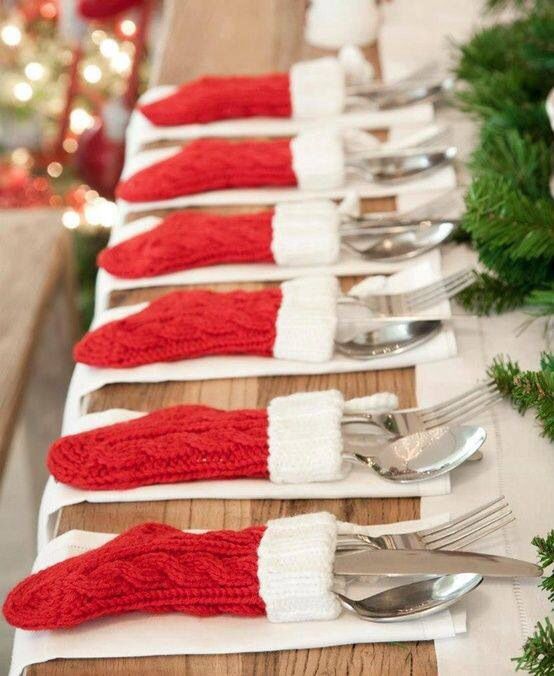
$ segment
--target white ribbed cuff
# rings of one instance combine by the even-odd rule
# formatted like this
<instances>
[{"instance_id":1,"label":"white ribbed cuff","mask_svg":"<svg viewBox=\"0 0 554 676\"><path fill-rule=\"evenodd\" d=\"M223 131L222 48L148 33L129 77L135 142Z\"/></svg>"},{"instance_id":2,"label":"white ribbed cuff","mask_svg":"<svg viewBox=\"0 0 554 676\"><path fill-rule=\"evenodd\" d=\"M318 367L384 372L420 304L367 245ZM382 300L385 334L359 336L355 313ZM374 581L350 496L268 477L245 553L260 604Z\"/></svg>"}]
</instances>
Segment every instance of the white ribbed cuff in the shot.
<instances>
[{"instance_id":1,"label":"white ribbed cuff","mask_svg":"<svg viewBox=\"0 0 554 676\"><path fill-rule=\"evenodd\" d=\"M345 161L342 136L331 130L312 130L301 134L291 140L290 145L292 156L292 167L295 174L299 188L303 190L321 190L337 188L343 185L345 181Z\"/></svg>"},{"instance_id":2,"label":"white ribbed cuff","mask_svg":"<svg viewBox=\"0 0 554 676\"><path fill-rule=\"evenodd\" d=\"M314 202L282 203L277 205L272 221L272 241L271 248L276 264L285 266L325 265L334 263L338 259L340 248L340 239L339 232L340 218L337 207L331 201L312 201Z\"/></svg>"},{"instance_id":3,"label":"white ribbed cuff","mask_svg":"<svg viewBox=\"0 0 554 676\"><path fill-rule=\"evenodd\" d=\"M272 622L292 622L335 619L341 613L341 606L333 590L333 566L337 537L337 523L335 517L327 513L315 513L269 521L258 550L258 575L260 587L260 595L266 606L267 617Z\"/></svg>"},{"instance_id":4,"label":"white ribbed cuff","mask_svg":"<svg viewBox=\"0 0 554 676\"><path fill-rule=\"evenodd\" d=\"M290 68L290 93L293 118L314 118L339 114L343 111L345 104L345 78L344 71L339 61L331 56L318 59L296 63Z\"/></svg>"},{"instance_id":5,"label":"white ribbed cuff","mask_svg":"<svg viewBox=\"0 0 554 676\"><path fill-rule=\"evenodd\" d=\"M341 421L344 405L343 395L334 389L329 391L300 393L276 398L271 401L268 408L268 426L269 452L268 465L270 480L276 483L304 483L318 481L329 481L341 479L346 474L342 459L343 447L341 429Z\"/></svg>"},{"instance_id":6,"label":"white ribbed cuff","mask_svg":"<svg viewBox=\"0 0 554 676\"><path fill-rule=\"evenodd\" d=\"M285 282L281 285L282 299L276 322L276 337L273 349L273 354L275 358L311 362L326 362L333 356L335 335L337 324L337 303L339 292L339 285L336 278L328 276L309 276Z\"/></svg>"}]
</instances>

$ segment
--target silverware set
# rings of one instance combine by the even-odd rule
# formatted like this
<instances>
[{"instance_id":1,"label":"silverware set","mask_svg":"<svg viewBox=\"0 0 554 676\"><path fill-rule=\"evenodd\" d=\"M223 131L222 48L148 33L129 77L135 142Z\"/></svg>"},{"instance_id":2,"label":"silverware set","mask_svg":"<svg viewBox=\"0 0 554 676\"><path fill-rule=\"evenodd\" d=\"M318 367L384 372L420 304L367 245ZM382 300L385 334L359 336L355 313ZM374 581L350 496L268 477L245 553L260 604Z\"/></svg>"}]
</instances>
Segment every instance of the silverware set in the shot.
<instances>
[{"instance_id":1,"label":"silverware set","mask_svg":"<svg viewBox=\"0 0 554 676\"><path fill-rule=\"evenodd\" d=\"M339 299L337 307L338 322L335 341L337 351L351 358L363 360L400 353L412 348L428 340L438 333L442 327L442 319L425 316L418 316L419 313L453 297L473 283L475 277L472 270L464 269L430 284L411 291L400 293L377 293L343 296Z\"/></svg>"},{"instance_id":2,"label":"silverware set","mask_svg":"<svg viewBox=\"0 0 554 676\"><path fill-rule=\"evenodd\" d=\"M516 519L504 497L500 497L459 517L431 528L398 534L384 534L380 536L371 536L365 533L339 534L334 569L337 582L335 592L345 608L365 620L377 622L389 622L415 619L443 611L478 587L484 576L501 577L536 577L542 574L541 568L534 564L505 557L457 551L505 527ZM398 576L416 576L422 579L356 599L345 595L344 587L361 583L364 595L368 583L375 585L375 580Z\"/></svg>"}]
</instances>

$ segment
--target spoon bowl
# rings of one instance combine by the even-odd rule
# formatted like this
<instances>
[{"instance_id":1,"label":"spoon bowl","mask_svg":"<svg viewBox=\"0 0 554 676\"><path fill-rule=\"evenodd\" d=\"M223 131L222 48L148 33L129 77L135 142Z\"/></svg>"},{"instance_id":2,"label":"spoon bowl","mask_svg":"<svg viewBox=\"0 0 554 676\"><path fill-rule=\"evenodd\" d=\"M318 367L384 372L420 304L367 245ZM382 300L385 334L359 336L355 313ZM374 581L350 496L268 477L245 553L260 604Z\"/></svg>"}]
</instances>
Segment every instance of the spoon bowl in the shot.
<instances>
[{"instance_id":1,"label":"spoon bowl","mask_svg":"<svg viewBox=\"0 0 554 676\"><path fill-rule=\"evenodd\" d=\"M378 622L392 622L412 620L431 615L442 611L455 603L479 586L483 580L482 576L470 573L461 573L431 578L395 587L360 600L353 600L337 592L337 594L343 606L357 615L364 620Z\"/></svg>"},{"instance_id":2,"label":"spoon bowl","mask_svg":"<svg viewBox=\"0 0 554 676\"><path fill-rule=\"evenodd\" d=\"M461 425L449 427L444 426L422 431L384 443L375 445L370 453L363 453L355 447L346 445L343 457L348 461L369 467L386 480L401 483L429 480L450 472L464 462L480 449L486 438L486 431L480 426Z\"/></svg>"},{"instance_id":3,"label":"spoon bowl","mask_svg":"<svg viewBox=\"0 0 554 676\"><path fill-rule=\"evenodd\" d=\"M448 221L438 222L424 221L419 225L412 228L404 226L398 226L387 229L369 228L364 232L354 236L347 236L343 238L342 243L348 250L366 259L395 261L412 258L422 254L442 244L453 232L456 226L454 222Z\"/></svg>"},{"instance_id":4,"label":"spoon bowl","mask_svg":"<svg viewBox=\"0 0 554 676\"><path fill-rule=\"evenodd\" d=\"M386 322L370 331L362 332L355 331L356 337L350 340L344 340L336 341L335 346L338 352L354 359L365 360L404 352L426 342L439 333L442 327L442 321L438 319L430 319L428 320L403 320L391 322Z\"/></svg>"}]
</instances>

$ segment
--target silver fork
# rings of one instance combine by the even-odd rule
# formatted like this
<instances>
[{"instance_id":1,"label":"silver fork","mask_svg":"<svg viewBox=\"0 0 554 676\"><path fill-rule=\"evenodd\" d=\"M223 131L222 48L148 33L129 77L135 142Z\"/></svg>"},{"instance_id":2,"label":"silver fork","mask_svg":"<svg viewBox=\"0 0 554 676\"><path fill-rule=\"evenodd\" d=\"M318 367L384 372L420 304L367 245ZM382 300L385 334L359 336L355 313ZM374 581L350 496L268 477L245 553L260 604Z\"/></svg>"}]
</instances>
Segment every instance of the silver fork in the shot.
<instances>
[{"instance_id":1,"label":"silver fork","mask_svg":"<svg viewBox=\"0 0 554 676\"><path fill-rule=\"evenodd\" d=\"M386 534L379 536L371 536L363 533L347 534L339 534L337 542L337 550L342 551L367 547L375 549L418 549L437 550L441 549L458 550L483 538L504 527L515 520L506 497L502 496L446 523L431 528L400 534Z\"/></svg>"},{"instance_id":2,"label":"silver fork","mask_svg":"<svg viewBox=\"0 0 554 676\"><path fill-rule=\"evenodd\" d=\"M354 444L357 437L365 442L369 427L377 428L393 436L404 436L446 425L458 424L485 411L500 401L502 396L493 380L489 380L435 406L428 407L401 409L384 413L361 413L350 415L344 415L342 419L342 429L345 445Z\"/></svg>"},{"instance_id":3,"label":"silver fork","mask_svg":"<svg viewBox=\"0 0 554 676\"><path fill-rule=\"evenodd\" d=\"M339 297L339 315L344 322L348 316L348 306L353 309L361 307L369 308L373 313L384 316L406 316L413 315L442 301L451 298L473 283L476 278L472 269L463 269L435 282L411 291L399 293L387 294L372 293L362 296L351 295Z\"/></svg>"}]
</instances>

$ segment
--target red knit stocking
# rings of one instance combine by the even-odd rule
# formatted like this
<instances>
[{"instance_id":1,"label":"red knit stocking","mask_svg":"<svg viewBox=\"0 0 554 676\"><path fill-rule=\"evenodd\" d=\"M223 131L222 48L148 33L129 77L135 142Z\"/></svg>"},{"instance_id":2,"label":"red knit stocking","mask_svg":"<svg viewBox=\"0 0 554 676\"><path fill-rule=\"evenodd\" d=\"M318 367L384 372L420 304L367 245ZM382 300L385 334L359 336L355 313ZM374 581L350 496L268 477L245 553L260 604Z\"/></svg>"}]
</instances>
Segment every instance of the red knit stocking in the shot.
<instances>
[{"instance_id":1,"label":"red knit stocking","mask_svg":"<svg viewBox=\"0 0 554 676\"><path fill-rule=\"evenodd\" d=\"M117 277L124 278L134 278L149 277L199 267L229 263L254 262L275 262L271 250L273 210L263 212L228 216L191 211L175 213L167 217L157 226L151 230L103 250L98 257L98 265Z\"/></svg>"},{"instance_id":2,"label":"red knit stocking","mask_svg":"<svg viewBox=\"0 0 554 676\"><path fill-rule=\"evenodd\" d=\"M148 523L133 528L101 547L54 565L26 578L11 591L4 604L3 610L8 623L24 629L35 630L67 628L95 618L135 611L155 613L180 612L202 617L227 613L245 616L259 616L265 614L265 605L259 594L257 550L265 527L254 527L239 531L216 531L203 534L184 533L176 528L156 523Z\"/></svg>"},{"instance_id":3,"label":"red knit stocking","mask_svg":"<svg viewBox=\"0 0 554 676\"><path fill-rule=\"evenodd\" d=\"M268 420L266 410L246 410L224 411L200 405L183 405L160 410L140 418L60 438L50 448L47 463L51 474L62 483L89 490L115 490L155 484L183 482L196 480L247 477L268 478Z\"/></svg>"},{"instance_id":4,"label":"red knit stocking","mask_svg":"<svg viewBox=\"0 0 554 676\"><path fill-rule=\"evenodd\" d=\"M140 106L141 112L155 125L164 126L211 122L216 120L246 118L255 116L278 117L290 117L292 113L288 74L275 73L261 76L245 77L203 77L181 86L175 93L154 102Z\"/></svg>"},{"instance_id":5,"label":"red knit stocking","mask_svg":"<svg viewBox=\"0 0 554 676\"><path fill-rule=\"evenodd\" d=\"M204 291L178 291L167 294L149 304L145 309L128 317L108 323L86 334L74 347L74 360L93 366L127 368L150 363L179 360L211 355L249 354L263 356L271 356L276 336L276 320L282 297L281 289L276 288L253 292L238 291L223 293Z\"/></svg>"},{"instance_id":6,"label":"red knit stocking","mask_svg":"<svg viewBox=\"0 0 554 676\"><path fill-rule=\"evenodd\" d=\"M131 202L152 201L168 199L181 196L228 188L250 188L266 186L295 186L297 181L292 165L292 157L289 140L232 142L214 139L201 139L190 143L178 153L149 167L144 168L119 184L117 191L118 197Z\"/></svg>"}]
</instances>

